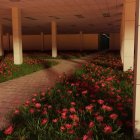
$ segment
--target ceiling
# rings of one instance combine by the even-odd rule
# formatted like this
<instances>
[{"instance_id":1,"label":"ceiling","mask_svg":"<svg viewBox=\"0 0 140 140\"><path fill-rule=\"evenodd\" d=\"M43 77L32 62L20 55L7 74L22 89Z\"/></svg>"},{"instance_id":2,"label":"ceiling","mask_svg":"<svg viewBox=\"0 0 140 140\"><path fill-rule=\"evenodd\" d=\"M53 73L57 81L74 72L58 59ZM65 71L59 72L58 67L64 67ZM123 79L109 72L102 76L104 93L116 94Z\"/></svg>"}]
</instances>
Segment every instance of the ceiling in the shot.
<instances>
[{"instance_id":1,"label":"ceiling","mask_svg":"<svg viewBox=\"0 0 140 140\"><path fill-rule=\"evenodd\" d=\"M15 0L0 0L0 21L4 26L4 32L11 32L11 7L17 7L21 8L22 12L22 32L25 34L39 34L40 32L49 33L51 32L51 21L54 20L57 22L58 29L58 33L80 33L78 32L82 31L85 33L100 33L119 32L120 28L122 14L123 4L123 0L21 0L18 2L11 2Z\"/></svg>"}]
</instances>

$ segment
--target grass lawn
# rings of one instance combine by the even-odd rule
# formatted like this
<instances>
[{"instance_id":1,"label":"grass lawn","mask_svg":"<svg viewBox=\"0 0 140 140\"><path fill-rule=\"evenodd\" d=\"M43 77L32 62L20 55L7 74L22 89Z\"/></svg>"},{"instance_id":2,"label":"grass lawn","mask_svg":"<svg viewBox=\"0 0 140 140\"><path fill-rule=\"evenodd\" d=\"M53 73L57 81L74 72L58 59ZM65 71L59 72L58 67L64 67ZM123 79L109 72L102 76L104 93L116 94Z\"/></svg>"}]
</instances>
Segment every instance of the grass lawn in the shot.
<instances>
[{"instance_id":1,"label":"grass lawn","mask_svg":"<svg viewBox=\"0 0 140 140\"><path fill-rule=\"evenodd\" d=\"M82 52L72 51L60 51L58 52L58 56L56 58L52 58L51 54L52 53L48 51L46 52L30 52L32 53L29 52L25 53L25 56L31 56L29 57L34 58L49 59L76 59L86 56L90 54L92 54L95 52L93 51L89 51L91 52L87 51Z\"/></svg>"},{"instance_id":2,"label":"grass lawn","mask_svg":"<svg viewBox=\"0 0 140 140\"><path fill-rule=\"evenodd\" d=\"M58 62L50 60L46 60L39 58L32 58L25 56L24 59L24 63L21 65L14 65L13 61L13 57L11 56L7 56L1 61L0 62L0 82L2 82L13 79L19 77L35 72L40 70L43 69L51 67L57 64L58 64Z\"/></svg>"},{"instance_id":3,"label":"grass lawn","mask_svg":"<svg viewBox=\"0 0 140 140\"><path fill-rule=\"evenodd\" d=\"M120 71L120 59L116 56L110 54L104 55L97 55L96 59L84 65L78 70L77 70L73 76L69 77L63 76L63 82L57 83L55 87L44 92L39 94L34 94L32 98L24 103L21 107L16 109L13 113L13 118L11 118L11 125L7 128L0 132L0 136L4 139L9 140L120 140L132 140L132 117L133 95L133 71L130 70L126 72ZM101 60L105 58L108 60L104 65ZM114 61L118 64L114 63Z\"/></svg>"},{"instance_id":4,"label":"grass lawn","mask_svg":"<svg viewBox=\"0 0 140 140\"><path fill-rule=\"evenodd\" d=\"M54 58L51 57L51 52L26 52L22 55L24 55L24 63L21 65L15 65L13 64L13 60L12 53L7 52L6 55L6 57L0 57L0 83L9 80L23 76L34 72L38 71L42 69L48 68L54 65L58 64L58 62L54 61L56 59L74 59L79 58L85 56L89 54L91 54L91 52L84 52L80 53L76 52L59 52L59 53L58 57ZM46 60L46 59L50 59L51 60ZM52 60L53 58L54 60Z\"/></svg>"}]
</instances>

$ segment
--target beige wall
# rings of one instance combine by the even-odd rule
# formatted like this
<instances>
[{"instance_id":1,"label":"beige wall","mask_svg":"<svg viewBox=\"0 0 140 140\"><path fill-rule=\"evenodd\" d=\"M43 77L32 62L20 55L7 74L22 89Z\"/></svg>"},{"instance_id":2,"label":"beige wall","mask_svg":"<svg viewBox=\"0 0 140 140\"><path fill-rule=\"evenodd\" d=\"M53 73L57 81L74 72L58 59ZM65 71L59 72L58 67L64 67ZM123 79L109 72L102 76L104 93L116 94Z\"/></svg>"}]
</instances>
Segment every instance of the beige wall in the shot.
<instances>
[{"instance_id":1,"label":"beige wall","mask_svg":"<svg viewBox=\"0 0 140 140\"><path fill-rule=\"evenodd\" d=\"M86 50L90 50L95 49L93 50L98 50L98 34L84 34L83 41L84 39L83 43L84 41L84 49Z\"/></svg>"},{"instance_id":2,"label":"beige wall","mask_svg":"<svg viewBox=\"0 0 140 140\"><path fill-rule=\"evenodd\" d=\"M23 49L26 50L39 50L37 49L41 50L41 44L42 46L41 42L42 43L41 35L23 35L22 37L23 41L22 39L23 45Z\"/></svg>"},{"instance_id":3,"label":"beige wall","mask_svg":"<svg viewBox=\"0 0 140 140\"><path fill-rule=\"evenodd\" d=\"M98 48L98 34L83 34L82 38L80 34L60 34L56 36L58 37L57 38L58 50L97 50ZM23 46L23 50L42 50L42 39L41 35L23 35L22 38ZM44 50L51 50L51 35L44 35ZM8 36L3 36L4 48L5 50L9 50ZM10 36L10 37L10 48L11 50L13 45L12 36Z\"/></svg>"},{"instance_id":4,"label":"beige wall","mask_svg":"<svg viewBox=\"0 0 140 140\"><path fill-rule=\"evenodd\" d=\"M51 40L51 35L44 35L44 50L51 50L51 43L52 45Z\"/></svg>"},{"instance_id":5,"label":"beige wall","mask_svg":"<svg viewBox=\"0 0 140 140\"><path fill-rule=\"evenodd\" d=\"M77 50L81 49L81 44L82 46L80 39L80 34L73 35L71 34L69 35L60 35L57 37L58 43L58 48L61 50Z\"/></svg>"},{"instance_id":6,"label":"beige wall","mask_svg":"<svg viewBox=\"0 0 140 140\"><path fill-rule=\"evenodd\" d=\"M109 50L120 50L120 33L110 33L110 43Z\"/></svg>"},{"instance_id":7,"label":"beige wall","mask_svg":"<svg viewBox=\"0 0 140 140\"><path fill-rule=\"evenodd\" d=\"M83 34L83 36L82 36L79 34L74 35L70 34L71 35L58 35L58 46L60 50L97 50L98 48L98 34Z\"/></svg>"},{"instance_id":8,"label":"beige wall","mask_svg":"<svg viewBox=\"0 0 140 140\"><path fill-rule=\"evenodd\" d=\"M10 39L11 38L7 38L9 37L5 35L4 37L3 35L3 45L5 50L9 50L10 49L9 45L10 47L10 41L9 43Z\"/></svg>"}]
</instances>

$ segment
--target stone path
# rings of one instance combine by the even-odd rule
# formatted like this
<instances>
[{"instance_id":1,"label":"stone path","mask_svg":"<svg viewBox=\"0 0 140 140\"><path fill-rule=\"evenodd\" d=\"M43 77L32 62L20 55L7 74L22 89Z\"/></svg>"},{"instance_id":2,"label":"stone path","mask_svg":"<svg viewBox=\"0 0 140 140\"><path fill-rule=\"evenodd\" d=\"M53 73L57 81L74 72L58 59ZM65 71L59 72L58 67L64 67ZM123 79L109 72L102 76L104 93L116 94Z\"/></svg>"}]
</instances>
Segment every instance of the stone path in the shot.
<instances>
[{"instance_id":1,"label":"stone path","mask_svg":"<svg viewBox=\"0 0 140 140\"><path fill-rule=\"evenodd\" d=\"M68 75L72 74L72 72L76 69L82 64L86 62L87 60L92 58L92 56L88 56L81 59L67 60L56 60L59 61L59 64L50 68L38 71L29 75L12 80L6 82L0 83L0 130L8 124L8 121L6 120L6 116L8 112L12 111L13 109L17 107L31 97L34 93L38 93L39 91L43 91L47 89L48 87L52 87L55 85L56 81L61 74L62 76L64 72L65 73Z\"/></svg>"}]
</instances>

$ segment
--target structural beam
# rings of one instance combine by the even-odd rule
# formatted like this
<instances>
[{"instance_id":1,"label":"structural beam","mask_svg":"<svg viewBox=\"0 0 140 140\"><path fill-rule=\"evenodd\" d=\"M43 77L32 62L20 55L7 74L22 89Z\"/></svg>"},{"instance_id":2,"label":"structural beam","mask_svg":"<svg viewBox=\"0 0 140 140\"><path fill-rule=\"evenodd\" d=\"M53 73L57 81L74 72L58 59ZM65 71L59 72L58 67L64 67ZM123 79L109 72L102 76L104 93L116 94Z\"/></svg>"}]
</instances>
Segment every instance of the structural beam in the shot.
<instances>
[{"instance_id":1,"label":"structural beam","mask_svg":"<svg viewBox=\"0 0 140 140\"><path fill-rule=\"evenodd\" d=\"M9 52L10 50L10 34L8 33L6 34L7 42L7 48Z\"/></svg>"},{"instance_id":2,"label":"structural beam","mask_svg":"<svg viewBox=\"0 0 140 140\"><path fill-rule=\"evenodd\" d=\"M0 26L0 56L3 56L4 54L3 41L3 27L1 23Z\"/></svg>"},{"instance_id":3,"label":"structural beam","mask_svg":"<svg viewBox=\"0 0 140 140\"><path fill-rule=\"evenodd\" d=\"M136 1L134 0L124 0L124 9L123 18L122 22L123 20L122 27L123 27L122 32L122 47L121 49L123 54L120 56L122 56L123 66L123 70L126 71L129 69L133 69L134 63L134 41L135 25L135 11Z\"/></svg>"},{"instance_id":4,"label":"structural beam","mask_svg":"<svg viewBox=\"0 0 140 140\"><path fill-rule=\"evenodd\" d=\"M135 31L136 29L135 40L135 56L134 71L134 105L133 112L134 110L133 115L134 117L133 118L134 130L133 128L134 134L135 139L140 139L140 4L139 0L138 0L136 4L137 5L136 10L136 27Z\"/></svg>"},{"instance_id":5,"label":"structural beam","mask_svg":"<svg viewBox=\"0 0 140 140\"><path fill-rule=\"evenodd\" d=\"M23 63L23 59L22 44L22 39L21 24L21 10L19 8L15 7L13 7L12 10L12 21L13 37L13 46L14 60L14 64L17 64L18 65Z\"/></svg>"},{"instance_id":6,"label":"structural beam","mask_svg":"<svg viewBox=\"0 0 140 140\"><path fill-rule=\"evenodd\" d=\"M81 46L80 49L81 47L80 51L83 51L84 47L84 38L83 33L84 32L80 31L80 42Z\"/></svg>"},{"instance_id":7,"label":"structural beam","mask_svg":"<svg viewBox=\"0 0 140 140\"><path fill-rule=\"evenodd\" d=\"M44 51L44 34L45 33L41 32L41 51Z\"/></svg>"},{"instance_id":8,"label":"structural beam","mask_svg":"<svg viewBox=\"0 0 140 140\"><path fill-rule=\"evenodd\" d=\"M56 58L57 56L57 26L55 21L52 21L51 25L52 23L52 57Z\"/></svg>"}]
</instances>

